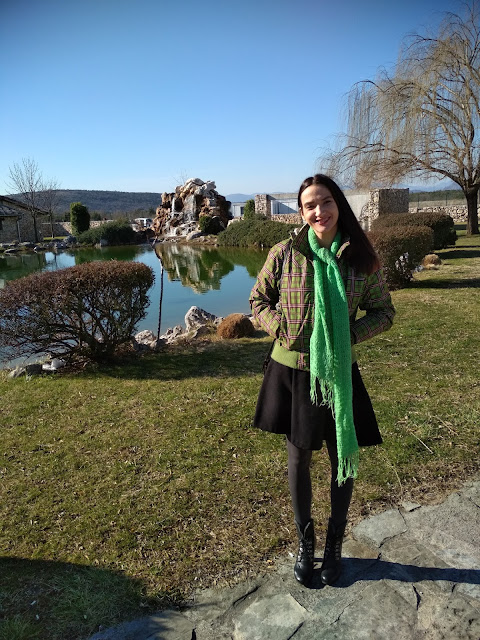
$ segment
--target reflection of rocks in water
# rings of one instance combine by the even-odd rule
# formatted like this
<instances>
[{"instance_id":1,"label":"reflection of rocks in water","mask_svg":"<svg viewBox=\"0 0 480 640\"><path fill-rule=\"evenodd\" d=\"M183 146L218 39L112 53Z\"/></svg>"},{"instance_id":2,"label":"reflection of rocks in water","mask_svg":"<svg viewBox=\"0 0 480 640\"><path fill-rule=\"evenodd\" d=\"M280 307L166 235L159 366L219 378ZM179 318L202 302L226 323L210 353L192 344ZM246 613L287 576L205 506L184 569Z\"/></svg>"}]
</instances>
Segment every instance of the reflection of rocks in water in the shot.
<instances>
[{"instance_id":1,"label":"reflection of rocks in water","mask_svg":"<svg viewBox=\"0 0 480 640\"><path fill-rule=\"evenodd\" d=\"M183 286L187 286L197 293L204 293L210 290L219 290L221 279L234 269L234 264L225 258L215 249L207 249L185 244L169 244L164 243L155 245L155 252L159 257L168 275L169 280L173 281L177 280L181 282Z\"/></svg>"},{"instance_id":2,"label":"reflection of rocks in water","mask_svg":"<svg viewBox=\"0 0 480 640\"><path fill-rule=\"evenodd\" d=\"M218 217L222 228L226 227L230 216L229 211L230 202L216 191L215 182L209 181L205 182L198 178L191 178L182 185L176 187L175 193L162 193L162 204L157 208L153 226L156 237L172 238L178 236L186 237L191 233L197 231L199 218L206 215Z\"/></svg>"}]
</instances>

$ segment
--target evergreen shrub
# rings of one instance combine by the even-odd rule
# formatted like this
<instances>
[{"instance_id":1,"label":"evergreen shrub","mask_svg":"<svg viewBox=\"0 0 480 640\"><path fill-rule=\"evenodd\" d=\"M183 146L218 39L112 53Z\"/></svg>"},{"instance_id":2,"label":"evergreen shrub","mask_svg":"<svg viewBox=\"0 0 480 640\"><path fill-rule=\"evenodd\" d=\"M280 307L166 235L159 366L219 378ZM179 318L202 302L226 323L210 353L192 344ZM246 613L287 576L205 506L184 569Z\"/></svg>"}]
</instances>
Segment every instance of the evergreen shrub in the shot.
<instances>
[{"instance_id":1,"label":"evergreen shrub","mask_svg":"<svg viewBox=\"0 0 480 640\"><path fill-rule=\"evenodd\" d=\"M248 246L269 248L284 239L288 238L289 234L298 225L266 220L254 219L252 220L243 220L230 224L226 230L219 234L218 239L218 244L226 246L237 246L246 247Z\"/></svg>"},{"instance_id":2,"label":"evergreen shrub","mask_svg":"<svg viewBox=\"0 0 480 640\"><path fill-rule=\"evenodd\" d=\"M106 242L109 246L131 244L136 242L137 236L130 223L124 219L118 219L92 228L78 236L77 241L81 244L85 244L92 245L97 244L102 240Z\"/></svg>"},{"instance_id":3,"label":"evergreen shrub","mask_svg":"<svg viewBox=\"0 0 480 640\"><path fill-rule=\"evenodd\" d=\"M80 202L76 202L70 204L70 220L72 227L72 231L76 236L88 230L90 226L90 215L87 207Z\"/></svg>"},{"instance_id":4,"label":"evergreen shrub","mask_svg":"<svg viewBox=\"0 0 480 640\"><path fill-rule=\"evenodd\" d=\"M250 220L255 218L257 214L256 215L255 207L255 203L254 199L248 199L245 204L243 214L244 219L246 220Z\"/></svg>"},{"instance_id":5,"label":"evergreen shrub","mask_svg":"<svg viewBox=\"0 0 480 640\"><path fill-rule=\"evenodd\" d=\"M375 231L386 228L401 226L426 226L432 228L434 235L434 244L433 249L441 249L450 245L454 245L456 241L456 233L453 218L447 214L438 212L421 212L417 213L389 214L380 216L372 222L372 230Z\"/></svg>"},{"instance_id":6,"label":"evergreen shrub","mask_svg":"<svg viewBox=\"0 0 480 640\"><path fill-rule=\"evenodd\" d=\"M222 231L224 227L219 217L206 214L199 217L199 227L202 233L215 235Z\"/></svg>"},{"instance_id":7,"label":"evergreen shrub","mask_svg":"<svg viewBox=\"0 0 480 640\"><path fill-rule=\"evenodd\" d=\"M433 247L433 230L426 226L387 226L367 233L384 268L388 285L393 289L405 287L412 278L414 269L419 266L424 256L431 252Z\"/></svg>"},{"instance_id":8,"label":"evergreen shrub","mask_svg":"<svg viewBox=\"0 0 480 640\"><path fill-rule=\"evenodd\" d=\"M144 318L149 300L147 293L154 281L154 274L151 268L141 263L112 261L92 262L52 272L35 273L8 283L0 293L0 346L10 358L33 355L45 352L70 358L79 356L98 361L110 358L119 346L129 341L134 333L138 322Z\"/></svg>"}]
</instances>

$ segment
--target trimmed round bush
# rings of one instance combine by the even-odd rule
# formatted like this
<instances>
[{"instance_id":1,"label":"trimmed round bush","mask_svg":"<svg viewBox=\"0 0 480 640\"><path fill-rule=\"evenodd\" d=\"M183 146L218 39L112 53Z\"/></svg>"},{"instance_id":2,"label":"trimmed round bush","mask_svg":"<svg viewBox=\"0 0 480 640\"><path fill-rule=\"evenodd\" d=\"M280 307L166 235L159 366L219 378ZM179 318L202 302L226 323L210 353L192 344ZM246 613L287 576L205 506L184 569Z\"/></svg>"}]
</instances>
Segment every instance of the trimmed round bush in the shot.
<instances>
[{"instance_id":1,"label":"trimmed round bush","mask_svg":"<svg viewBox=\"0 0 480 640\"><path fill-rule=\"evenodd\" d=\"M376 231L387 227L406 226L426 226L431 228L433 232L433 240L434 244L433 249L441 249L450 245L454 245L456 241L456 233L453 218L445 213L433 212L421 212L417 213L411 213L389 214L383 215L374 220L372 224L372 231Z\"/></svg>"},{"instance_id":2,"label":"trimmed round bush","mask_svg":"<svg viewBox=\"0 0 480 640\"><path fill-rule=\"evenodd\" d=\"M442 264L442 261L438 255L434 253L435 254L428 254L423 258L422 262L422 266L425 268L432 268L437 267Z\"/></svg>"},{"instance_id":3,"label":"trimmed round bush","mask_svg":"<svg viewBox=\"0 0 480 640\"><path fill-rule=\"evenodd\" d=\"M91 262L52 272L35 273L8 283L0 293L0 345L9 357L29 356L46 352L71 358L78 356L97 361L109 359L121 345L129 341L135 332L138 322L144 318L149 300L147 293L154 281L154 274L151 268L141 263L111 260L102 262Z\"/></svg>"},{"instance_id":4,"label":"trimmed round bush","mask_svg":"<svg viewBox=\"0 0 480 640\"><path fill-rule=\"evenodd\" d=\"M406 286L413 276L414 269L419 266L423 258L433 250L433 231L430 227L422 226L400 226L384 227L368 233L369 238L378 254L386 275L387 282L390 288L397 289Z\"/></svg>"},{"instance_id":5,"label":"trimmed round bush","mask_svg":"<svg viewBox=\"0 0 480 640\"><path fill-rule=\"evenodd\" d=\"M227 339L233 339L245 337L251 337L256 333L252 323L248 317L240 313L235 313L227 316L220 324L217 329L217 335L222 338Z\"/></svg>"}]
</instances>

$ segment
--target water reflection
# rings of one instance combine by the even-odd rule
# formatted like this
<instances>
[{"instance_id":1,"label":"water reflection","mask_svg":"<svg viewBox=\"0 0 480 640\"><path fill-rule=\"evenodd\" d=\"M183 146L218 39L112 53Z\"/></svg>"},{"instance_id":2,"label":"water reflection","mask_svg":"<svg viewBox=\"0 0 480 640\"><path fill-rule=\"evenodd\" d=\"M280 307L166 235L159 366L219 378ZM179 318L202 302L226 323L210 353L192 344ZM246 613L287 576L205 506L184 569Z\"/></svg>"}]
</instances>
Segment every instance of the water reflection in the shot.
<instances>
[{"instance_id":1,"label":"water reflection","mask_svg":"<svg viewBox=\"0 0 480 640\"><path fill-rule=\"evenodd\" d=\"M0 255L0 287L3 288L6 282L23 277L35 271L45 270L47 263L47 254L33 254L6 254Z\"/></svg>"},{"instance_id":2,"label":"water reflection","mask_svg":"<svg viewBox=\"0 0 480 640\"><path fill-rule=\"evenodd\" d=\"M113 259L142 262L154 270L156 281L149 294L150 302L146 318L139 324L139 330L145 329L156 330L158 319L160 280L160 257L167 272L162 309L162 329L184 323L184 317L191 305L199 306L212 313L222 316L235 312L249 313L248 297L258 272L265 261L266 251L241 248L207 247L196 245L162 243L157 245L158 257L150 245L77 249L56 254L52 253L0 255L0 283L25 276L35 271L56 270L92 261Z\"/></svg>"},{"instance_id":3,"label":"water reflection","mask_svg":"<svg viewBox=\"0 0 480 640\"><path fill-rule=\"evenodd\" d=\"M150 247L142 245L128 245L130 246L112 247L104 247L98 248L92 247L73 250L75 251L67 252L75 257L75 263L76 265L88 262L102 260L110 260L114 259L124 261L134 261L138 256L143 254L146 248L149 251Z\"/></svg>"},{"instance_id":4,"label":"water reflection","mask_svg":"<svg viewBox=\"0 0 480 640\"><path fill-rule=\"evenodd\" d=\"M183 286L187 286L197 293L204 293L210 290L219 290L222 278L235 269L233 262L224 257L217 249L186 245L177 245L164 243L155 245L155 252L161 261L170 281L180 281Z\"/></svg>"},{"instance_id":5,"label":"water reflection","mask_svg":"<svg viewBox=\"0 0 480 640\"><path fill-rule=\"evenodd\" d=\"M112 259L132 261L142 254L145 248L140 246L89 248L71 250L59 253L49 252L6 254L0 254L0 288L4 287L6 282L17 279L38 271L52 271L73 266L87 262Z\"/></svg>"}]
</instances>

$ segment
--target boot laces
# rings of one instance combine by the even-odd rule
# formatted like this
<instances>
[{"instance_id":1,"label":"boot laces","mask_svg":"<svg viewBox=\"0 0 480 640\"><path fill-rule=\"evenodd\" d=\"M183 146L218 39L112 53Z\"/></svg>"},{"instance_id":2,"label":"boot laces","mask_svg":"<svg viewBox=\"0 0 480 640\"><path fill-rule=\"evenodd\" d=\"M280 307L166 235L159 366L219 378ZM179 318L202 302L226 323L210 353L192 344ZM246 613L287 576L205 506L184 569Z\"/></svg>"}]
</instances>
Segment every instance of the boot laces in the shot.
<instances>
[{"instance_id":1,"label":"boot laces","mask_svg":"<svg viewBox=\"0 0 480 640\"><path fill-rule=\"evenodd\" d=\"M341 560L341 555L342 537L334 537L336 538L327 537L324 554L325 558L332 558L332 557L336 560Z\"/></svg>"},{"instance_id":2,"label":"boot laces","mask_svg":"<svg viewBox=\"0 0 480 640\"><path fill-rule=\"evenodd\" d=\"M298 563L304 560L312 559L314 551L313 549L314 545L313 543L313 539L306 538L302 538L299 543L299 547L297 559Z\"/></svg>"}]
</instances>

